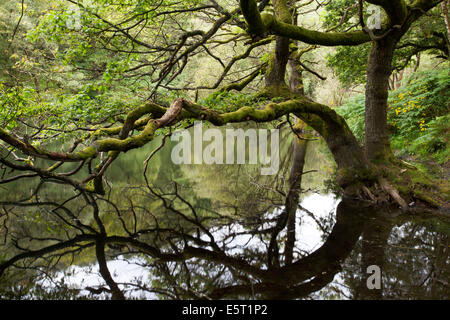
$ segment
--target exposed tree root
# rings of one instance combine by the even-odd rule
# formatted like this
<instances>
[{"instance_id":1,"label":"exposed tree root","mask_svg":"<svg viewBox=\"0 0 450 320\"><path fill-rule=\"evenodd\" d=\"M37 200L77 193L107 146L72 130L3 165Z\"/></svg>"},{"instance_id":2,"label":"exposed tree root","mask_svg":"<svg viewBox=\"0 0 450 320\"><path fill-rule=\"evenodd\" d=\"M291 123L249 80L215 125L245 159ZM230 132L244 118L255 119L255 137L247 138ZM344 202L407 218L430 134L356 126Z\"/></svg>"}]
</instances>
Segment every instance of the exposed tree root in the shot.
<instances>
[{"instance_id":1,"label":"exposed tree root","mask_svg":"<svg viewBox=\"0 0 450 320\"><path fill-rule=\"evenodd\" d=\"M404 199L400 196L399 191L390 184L388 182L385 178L380 177L379 179L379 183L380 183L382 189L389 194L396 203L403 209L407 209L408 205Z\"/></svg>"},{"instance_id":2,"label":"exposed tree root","mask_svg":"<svg viewBox=\"0 0 450 320\"><path fill-rule=\"evenodd\" d=\"M370 198L374 203L375 201L376 203L377 199L373 194L368 187L364 186L363 185L362 190L366 196Z\"/></svg>"},{"instance_id":3,"label":"exposed tree root","mask_svg":"<svg viewBox=\"0 0 450 320\"><path fill-rule=\"evenodd\" d=\"M371 166L376 178L364 181L344 189L344 195L353 197L376 204L391 204L405 212L412 214L425 213L423 214L442 217L443 216L450 218L450 211L448 183L444 181L440 181L436 179L430 179L427 175L410 164L403 164L395 160L391 162L380 165Z\"/></svg>"}]
</instances>

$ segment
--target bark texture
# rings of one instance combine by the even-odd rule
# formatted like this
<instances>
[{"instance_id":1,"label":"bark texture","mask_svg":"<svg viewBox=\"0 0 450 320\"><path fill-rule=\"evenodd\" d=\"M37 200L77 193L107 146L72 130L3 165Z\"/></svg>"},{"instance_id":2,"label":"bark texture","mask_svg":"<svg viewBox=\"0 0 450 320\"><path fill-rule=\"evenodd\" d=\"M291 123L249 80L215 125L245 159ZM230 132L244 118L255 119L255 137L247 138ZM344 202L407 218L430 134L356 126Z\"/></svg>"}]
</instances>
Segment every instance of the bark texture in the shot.
<instances>
[{"instance_id":1,"label":"bark texture","mask_svg":"<svg viewBox=\"0 0 450 320\"><path fill-rule=\"evenodd\" d=\"M397 41L391 37L385 40L374 42L373 46L370 53L367 75L366 94L365 127L365 146L367 158L372 161L386 160L391 154L389 135L387 123L387 104L389 85L389 80L392 68L392 60L396 43Z\"/></svg>"}]
</instances>

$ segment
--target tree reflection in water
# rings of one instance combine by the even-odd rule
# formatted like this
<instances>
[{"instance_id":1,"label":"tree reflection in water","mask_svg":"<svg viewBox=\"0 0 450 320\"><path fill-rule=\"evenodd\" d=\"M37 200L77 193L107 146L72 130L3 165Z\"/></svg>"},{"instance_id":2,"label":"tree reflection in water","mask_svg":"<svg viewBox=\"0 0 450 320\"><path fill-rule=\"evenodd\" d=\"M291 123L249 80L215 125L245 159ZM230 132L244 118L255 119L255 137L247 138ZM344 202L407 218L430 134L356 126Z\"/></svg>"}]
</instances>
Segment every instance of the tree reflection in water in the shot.
<instances>
[{"instance_id":1,"label":"tree reflection in water","mask_svg":"<svg viewBox=\"0 0 450 320\"><path fill-rule=\"evenodd\" d=\"M235 195L229 198L222 193L211 199L197 195L192 185L167 181L160 187L148 184L112 188L106 197L94 196L71 184L69 189L58 183L58 201L47 184L54 181L43 179L31 186L31 196L5 194L1 202L2 246L0 257L0 298L105 298L120 299L141 297L165 299L319 299L342 298L365 299L397 298L408 299L449 298L449 256L448 217L432 215L407 216L395 209L344 198L330 215L321 217L301 206L301 177L292 174L304 171L304 164L295 161L295 152L306 152L295 148L290 176L285 181L287 192L274 188L263 192L273 181L256 184L251 189L248 182L240 192L237 186L229 192L243 193L244 198L236 201ZM301 250L301 226L308 216L315 220L324 244L312 251ZM138 265L142 277L121 282L124 277L110 271L111 261L125 260ZM70 270L87 271L89 266L100 274L102 280L96 284L69 284ZM369 290L366 284L368 276L367 268L372 265L380 266L383 276L381 290ZM214 173L215 178L224 178L228 173Z\"/></svg>"}]
</instances>

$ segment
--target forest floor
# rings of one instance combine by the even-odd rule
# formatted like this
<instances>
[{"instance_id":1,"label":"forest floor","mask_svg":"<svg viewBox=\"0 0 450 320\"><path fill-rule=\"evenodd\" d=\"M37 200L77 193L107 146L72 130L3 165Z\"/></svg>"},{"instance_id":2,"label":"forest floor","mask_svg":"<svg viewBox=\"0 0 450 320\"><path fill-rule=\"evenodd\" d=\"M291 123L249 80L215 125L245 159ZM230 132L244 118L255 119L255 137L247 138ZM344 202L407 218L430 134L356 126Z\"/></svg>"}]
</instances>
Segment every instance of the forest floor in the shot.
<instances>
[{"instance_id":1,"label":"forest floor","mask_svg":"<svg viewBox=\"0 0 450 320\"><path fill-rule=\"evenodd\" d=\"M421 170L429 174L433 178L450 181L450 160L443 164L438 163L435 159L424 159L408 155L400 156L400 159L407 162L420 167Z\"/></svg>"}]
</instances>

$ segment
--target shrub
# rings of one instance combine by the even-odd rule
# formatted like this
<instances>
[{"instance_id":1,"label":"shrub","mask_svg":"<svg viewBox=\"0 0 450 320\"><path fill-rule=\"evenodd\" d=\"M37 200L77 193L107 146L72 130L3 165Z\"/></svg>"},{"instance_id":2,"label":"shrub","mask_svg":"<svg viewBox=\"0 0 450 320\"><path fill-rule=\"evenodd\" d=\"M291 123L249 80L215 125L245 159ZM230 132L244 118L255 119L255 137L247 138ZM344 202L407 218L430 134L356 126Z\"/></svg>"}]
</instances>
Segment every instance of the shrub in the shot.
<instances>
[{"instance_id":1,"label":"shrub","mask_svg":"<svg viewBox=\"0 0 450 320\"><path fill-rule=\"evenodd\" d=\"M446 69L421 72L414 74L405 85L390 93L388 104L388 123L391 133L391 140L393 148L400 156L405 154L425 156L430 155L441 163L446 162L448 158L448 134L450 90L450 72ZM353 97L344 105L337 109L338 113L346 119L350 128L360 142L364 142L364 121L365 103L364 94Z\"/></svg>"}]
</instances>

